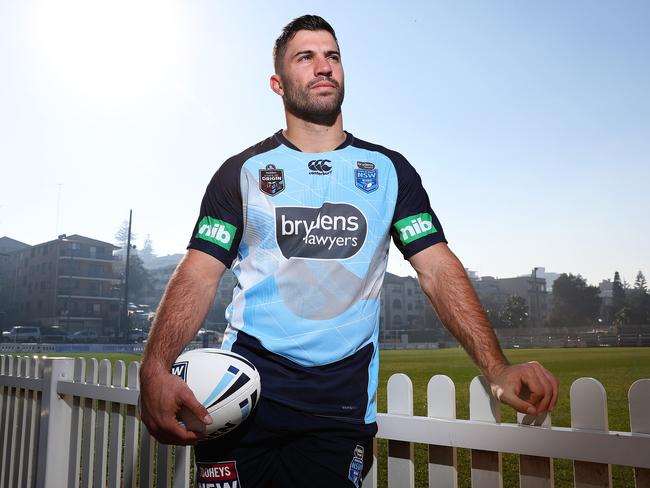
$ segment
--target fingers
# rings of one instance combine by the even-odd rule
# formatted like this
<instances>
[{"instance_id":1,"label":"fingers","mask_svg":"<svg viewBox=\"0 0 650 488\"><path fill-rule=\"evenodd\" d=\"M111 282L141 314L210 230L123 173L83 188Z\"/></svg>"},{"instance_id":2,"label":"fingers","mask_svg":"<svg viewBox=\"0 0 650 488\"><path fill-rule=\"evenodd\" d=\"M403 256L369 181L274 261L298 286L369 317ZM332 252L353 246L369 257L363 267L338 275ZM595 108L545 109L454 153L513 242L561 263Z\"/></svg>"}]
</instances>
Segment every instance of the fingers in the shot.
<instances>
[{"instance_id":1,"label":"fingers","mask_svg":"<svg viewBox=\"0 0 650 488\"><path fill-rule=\"evenodd\" d=\"M551 413L556 407L559 395L559 382L555 376L547 370L540 365L541 371L550 385L552 390L551 399L549 403L547 411Z\"/></svg>"},{"instance_id":2,"label":"fingers","mask_svg":"<svg viewBox=\"0 0 650 488\"><path fill-rule=\"evenodd\" d=\"M494 396L502 402L511 406L520 412L532 415L539 415L544 412L550 412L555 408L558 398L558 383L556 378L547 370L536 361L524 364L508 366L506 370L493 382L492 389Z\"/></svg>"},{"instance_id":3,"label":"fingers","mask_svg":"<svg viewBox=\"0 0 650 488\"><path fill-rule=\"evenodd\" d=\"M527 381L528 386L531 391L530 403L535 406L535 414L538 415L548 410L548 407L553 397L552 385L542 371L543 369L539 363L528 363L528 374L524 381Z\"/></svg>"},{"instance_id":4,"label":"fingers","mask_svg":"<svg viewBox=\"0 0 650 488\"><path fill-rule=\"evenodd\" d=\"M175 418L171 421L165 421L160 424L154 423L147 426L150 434L163 444L174 445L196 445L203 437L203 435L197 432L185 429Z\"/></svg>"},{"instance_id":5,"label":"fingers","mask_svg":"<svg viewBox=\"0 0 650 488\"><path fill-rule=\"evenodd\" d=\"M182 380L170 374L160 375L141 384L140 397L142 419L150 434L163 444L184 445L193 445L203 438L202 433L189 430L179 423L177 415L185 405L193 414L198 413L198 419L204 419L208 412L196 399L192 392Z\"/></svg>"},{"instance_id":6,"label":"fingers","mask_svg":"<svg viewBox=\"0 0 650 488\"><path fill-rule=\"evenodd\" d=\"M535 415L536 410L534 406L530 403L520 398L513 392L504 390L499 400L503 403L508 405L512 407L519 412L531 415Z\"/></svg>"},{"instance_id":7,"label":"fingers","mask_svg":"<svg viewBox=\"0 0 650 488\"><path fill-rule=\"evenodd\" d=\"M194 416L202 421L206 425L212 424L212 419L207 410L196 398L189 388L187 388L181 397L182 405L189 409Z\"/></svg>"}]
</instances>

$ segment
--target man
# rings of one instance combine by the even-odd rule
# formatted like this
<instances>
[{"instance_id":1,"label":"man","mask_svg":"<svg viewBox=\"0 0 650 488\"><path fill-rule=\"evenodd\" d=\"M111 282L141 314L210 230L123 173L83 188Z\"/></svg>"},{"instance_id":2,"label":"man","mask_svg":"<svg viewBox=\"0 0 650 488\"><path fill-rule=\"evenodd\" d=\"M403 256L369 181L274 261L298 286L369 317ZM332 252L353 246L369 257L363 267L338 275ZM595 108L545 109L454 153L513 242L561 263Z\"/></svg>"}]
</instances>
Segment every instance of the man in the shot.
<instances>
[{"instance_id":1,"label":"man","mask_svg":"<svg viewBox=\"0 0 650 488\"><path fill-rule=\"evenodd\" d=\"M499 400L533 416L553 409L557 400L557 380L538 363L509 366L459 260L452 254L416 171L399 153L360 140L343 130L341 108L344 96L344 77L339 48L333 28L319 16L303 16L288 24L276 42L274 52L275 73L270 80L271 89L284 101L287 128L225 162L209 183L187 253L169 283L145 350L141 372L142 418L151 433L163 443L196 444L201 436L177 425L176 414L184 404L208 425L211 419L183 382L169 373L171 364L197 331L210 308L222 274L230 265L239 282L227 313L228 326L222 347L247 357L257 366L262 378L262 399L247 422L225 437L196 445L197 484L209 485L204 473L228 472L242 486L320 487L359 486L371 463L371 440L375 433L375 396L378 379L378 350L379 294L386 266L390 237L417 272L420 284L442 320L475 361Z\"/></svg>"}]
</instances>

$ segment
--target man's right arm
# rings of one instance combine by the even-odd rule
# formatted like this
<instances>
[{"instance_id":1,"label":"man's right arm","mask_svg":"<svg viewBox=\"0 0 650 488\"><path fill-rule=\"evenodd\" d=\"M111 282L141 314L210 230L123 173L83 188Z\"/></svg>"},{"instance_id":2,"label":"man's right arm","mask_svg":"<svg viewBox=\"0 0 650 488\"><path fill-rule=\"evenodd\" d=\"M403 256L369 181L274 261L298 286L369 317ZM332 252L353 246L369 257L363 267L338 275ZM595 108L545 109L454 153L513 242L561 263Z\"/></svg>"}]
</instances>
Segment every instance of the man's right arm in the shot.
<instances>
[{"instance_id":1,"label":"man's right arm","mask_svg":"<svg viewBox=\"0 0 650 488\"><path fill-rule=\"evenodd\" d=\"M175 416L183 406L189 409L200 419L209 424L208 412L197 400L184 382L169 372L173 362L196 334L212 306L219 282L225 270L225 266L218 260L200 251L190 249L177 268L171 278L157 312L145 349L140 374L140 406L142 419L151 434L162 443L178 445L193 444L201 438L197 433L186 430L179 425Z\"/></svg>"}]
</instances>

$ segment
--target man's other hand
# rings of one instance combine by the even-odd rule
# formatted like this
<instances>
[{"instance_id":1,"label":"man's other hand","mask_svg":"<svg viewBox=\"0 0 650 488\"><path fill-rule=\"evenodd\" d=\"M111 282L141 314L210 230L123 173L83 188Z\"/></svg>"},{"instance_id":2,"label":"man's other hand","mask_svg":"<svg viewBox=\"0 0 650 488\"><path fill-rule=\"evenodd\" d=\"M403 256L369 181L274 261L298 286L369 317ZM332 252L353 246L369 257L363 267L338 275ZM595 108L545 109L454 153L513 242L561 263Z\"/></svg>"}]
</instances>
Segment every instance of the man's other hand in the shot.
<instances>
[{"instance_id":1,"label":"man's other hand","mask_svg":"<svg viewBox=\"0 0 650 488\"><path fill-rule=\"evenodd\" d=\"M511 406L516 410L522 413L537 416L546 412L551 413L555 407L558 399L558 392L559 384L557 378L535 360L527 363L504 366L499 372L490 379L492 394L503 403Z\"/></svg>"}]
</instances>

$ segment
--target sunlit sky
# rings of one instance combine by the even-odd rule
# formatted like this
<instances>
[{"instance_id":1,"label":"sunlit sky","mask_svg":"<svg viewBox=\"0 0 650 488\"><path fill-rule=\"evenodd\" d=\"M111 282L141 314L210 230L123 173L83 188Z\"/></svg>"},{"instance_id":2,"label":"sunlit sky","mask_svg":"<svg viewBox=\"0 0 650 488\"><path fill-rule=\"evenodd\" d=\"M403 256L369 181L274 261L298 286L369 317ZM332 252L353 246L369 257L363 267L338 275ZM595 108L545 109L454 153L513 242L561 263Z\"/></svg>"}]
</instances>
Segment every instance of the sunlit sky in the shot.
<instances>
[{"instance_id":1,"label":"sunlit sky","mask_svg":"<svg viewBox=\"0 0 650 488\"><path fill-rule=\"evenodd\" d=\"M619 271L631 283L639 269L650 274L650 1L558 1L530 2L500 1L344 2L186 1L0 0L0 233L33 245L65 232L113 242L115 233L132 208L139 247L148 234L158 255L184 252L206 184L222 161L285 126L281 102L269 88L272 43L286 22L307 12L323 15L337 30L346 73L345 128L357 136L401 151L419 171L451 246L466 266L482 275L507 277L530 273L535 265L550 271L580 273L593 285ZM398 274L413 273L396 251L388 269Z\"/></svg>"}]
</instances>

